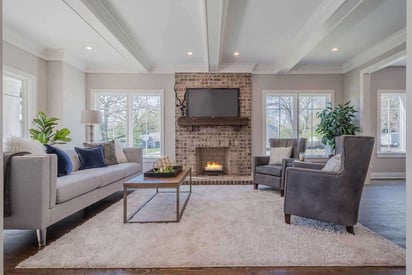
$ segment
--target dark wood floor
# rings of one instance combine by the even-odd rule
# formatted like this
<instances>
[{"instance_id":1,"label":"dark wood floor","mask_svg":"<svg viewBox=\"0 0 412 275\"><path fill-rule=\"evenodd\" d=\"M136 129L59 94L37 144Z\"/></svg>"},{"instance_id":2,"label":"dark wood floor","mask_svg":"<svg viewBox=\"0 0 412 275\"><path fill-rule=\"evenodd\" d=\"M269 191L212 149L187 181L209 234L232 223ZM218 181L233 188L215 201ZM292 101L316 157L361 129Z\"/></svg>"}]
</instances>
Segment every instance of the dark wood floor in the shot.
<instances>
[{"instance_id":1,"label":"dark wood floor","mask_svg":"<svg viewBox=\"0 0 412 275\"><path fill-rule=\"evenodd\" d=\"M4 266L5 274L125 274L240 274L333 274L405 274L405 268L393 267L247 267L215 268L188 268L166 269L45 269L14 269L18 263L37 252L35 232L26 230L5 230L4 235ZM405 182L381 182L366 186L361 202L359 221L365 226L405 248ZM119 192L91 206L50 227L48 231L48 241L54 241L77 226L120 199L122 194Z\"/></svg>"}]
</instances>

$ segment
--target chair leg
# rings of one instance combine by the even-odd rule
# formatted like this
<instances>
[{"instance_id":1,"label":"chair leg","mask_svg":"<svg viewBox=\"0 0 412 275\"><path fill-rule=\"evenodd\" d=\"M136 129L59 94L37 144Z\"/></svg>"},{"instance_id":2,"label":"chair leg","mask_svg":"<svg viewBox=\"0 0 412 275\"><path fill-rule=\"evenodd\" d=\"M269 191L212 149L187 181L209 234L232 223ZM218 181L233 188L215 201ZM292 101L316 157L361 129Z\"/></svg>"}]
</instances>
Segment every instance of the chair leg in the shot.
<instances>
[{"instance_id":1,"label":"chair leg","mask_svg":"<svg viewBox=\"0 0 412 275\"><path fill-rule=\"evenodd\" d=\"M284 197L284 190L280 190L280 196L283 197Z\"/></svg>"},{"instance_id":2,"label":"chair leg","mask_svg":"<svg viewBox=\"0 0 412 275\"><path fill-rule=\"evenodd\" d=\"M354 227L352 226L346 226L346 230L348 234L349 233L355 235L354 231Z\"/></svg>"},{"instance_id":3,"label":"chair leg","mask_svg":"<svg viewBox=\"0 0 412 275\"><path fill-rule=\"evenodd\" d=\"M254 189L258 189L258 184L254 184Z\"/></svg>"},{"instance_id":4,"label":"chair leg","mask_svg":"<svg viewBox=\"0 0 412 275\"><path fill-rule=\"evenodd\" d=\"M291 214L285 214L287 213L284 214L285 222L286 224L290 224Z\"/></svg>"},{"instance_id":5,"label":"chair leg","mask_svg":"<svg viewBox=\"0 0 412 275\"><path fill-rule=\"evenodd\" d=\"M46 237L47 229L45 228L43 229L38 229L37 228L36 233L38 244L39 247L47 245L46 244Z\"/></svg>"}]
</instances>

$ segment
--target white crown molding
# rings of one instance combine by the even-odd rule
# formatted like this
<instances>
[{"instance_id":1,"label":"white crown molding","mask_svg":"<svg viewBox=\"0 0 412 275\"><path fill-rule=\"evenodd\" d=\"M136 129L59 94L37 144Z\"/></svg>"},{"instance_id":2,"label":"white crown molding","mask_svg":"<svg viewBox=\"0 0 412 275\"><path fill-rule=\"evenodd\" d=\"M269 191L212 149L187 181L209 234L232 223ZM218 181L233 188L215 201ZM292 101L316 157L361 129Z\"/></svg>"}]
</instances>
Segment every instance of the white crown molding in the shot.
<instances>
[{"instance_id":1,"label":"white crown molding","mask_svg":"<svg viewBox=\"0 0 412 275\"><path fill-rule=\"evenodd\" d=\"M370 179L405 179L406 177L406 173L404 172L371 172L370 175Z\"/></svg>"},{"instance_id":2,"label":"white crown molding","mask_svg":"<svg viewBox=\"0 0 412 275\"><path fill-rule=\"evenodd\" d=\"M128 61L131 65L135 66L141 72L148 73L151 66L151 62L144 53L139 44L131 35L127 28L120 23L118 19L114 15L114 13L105 1L93 0L83 0L79 1L75 0L62 0L75 12L99 35L115 50Z\"/></svg>"},{"instance_id":3,"label":"white crown molding","mask_svg":"<svg viewBox=\"0 0 412 275\"><path fill-rule=\"evenodd\" d=\"M223 42L224 36L225 20L227 16L228 4L228 0L206 0L206 22L207 28L208 48L207 46L208 53L208 57L209 71L219 71L220 62L222 55Z\"/></svg>"},{"instance_id":4,"label":"white crown molding","mask_svg":"<svg viewBox=\"0 0 412 275\"><path fill-rule=\"evenodd\" d=\"M71 65L82 71L85 71L86 66L84 62L77 58L64 52L62 49L55 49L45 48L33 41L25 38L14 31L12 31L5 27L3 31L4 37L3 37L5 42L12 44L12 45L25 51L46 61L62 61Z\"/></svg>"},{"instance_id":5,"label":"white crown molding","mask_svg":"<svg viewBox=\"0 0 412 275\"><path fill-rule=\"evenodd\" d=\"M287 73L321 41L327 35L337 26L363 2L363 0L324 0L322 3L300 30L297 34L292 42L290 47L282 54L283 58L273 66L273 70L272 73Z\"/></svg>"},{"instance_id":6,"label":"white crown molding","mask_svg":"<svg viewBox=\"0 0 412 275\"><path fill-rule=\"evenodd\" d=\"M47 60L47 56L42 55L42 52L46 49L35 42L27 39L16 32L4 26L3 31L3 40L27 52L43 59Z\"/></svg>"},{"instance_id":7,"label":"white crown molding","mask_svg":"<svg viewBox=\"0 0 412 275\"><path fill-rule=\"evenodd\" d=\"M406 43L406 30L405 28L388 37L384 40L372 47L363 52L349 60L343 64L343 69L344 73L348 72L351 70L356 68L381 55L405 43Z\"/></svg>"}]
</instances>

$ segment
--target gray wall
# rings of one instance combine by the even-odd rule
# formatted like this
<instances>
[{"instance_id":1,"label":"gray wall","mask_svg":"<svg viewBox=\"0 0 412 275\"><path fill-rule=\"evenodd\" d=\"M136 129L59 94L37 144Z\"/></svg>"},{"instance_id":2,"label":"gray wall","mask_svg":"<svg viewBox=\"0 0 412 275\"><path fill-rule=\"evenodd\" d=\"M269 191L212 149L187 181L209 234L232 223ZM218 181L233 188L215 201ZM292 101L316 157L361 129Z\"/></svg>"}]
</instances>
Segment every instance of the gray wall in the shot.
<instances>
[{"instance_id":1,"label":"gray wall","mask_svg":"<svg viewBox=\"0 0 412 275\"><path fill-rule=\"evenodd\" d=\"M263 90L293 90L291 91L300 90L334 90L334 103L341 103L343 99L344 88L343 75L339 74L315 75L297 75L252 75L252 155L264 155L264 145L262 135L264 130L263 111Z\"/></svg>"},{"instance_id":2,"label":"gray wall","mask_svg":"<svg viewBox=\"0 0 412 275\"><path fill-rule=\"evenodd\" d=\"M378 98L378 90L406 90L406 67L388 67L386 68L371 74L371 88L370 105L371 127L372 133L376 133L375 152L372 158L371 176L374 177L373 173L379 172L390 173L405 173L405 157L393 157L389 158L385 157L377 157L376 153L378 148L379 139L378 130L377 108Z\"/></svg>"},{"instance_id":3,"label":"gray wall","mask_svg":"<svg viewBox=\"0 0 412 275\"><path fill-rule=\"evenodd\" d=\"M47 61L46 61L23 50L13 45L3 41L3 54L4 58L3 63L6 67L10 67L17 70L34 77L36 81L36 98L37 110L47 111Z\"/></svg>"}]
</instances>

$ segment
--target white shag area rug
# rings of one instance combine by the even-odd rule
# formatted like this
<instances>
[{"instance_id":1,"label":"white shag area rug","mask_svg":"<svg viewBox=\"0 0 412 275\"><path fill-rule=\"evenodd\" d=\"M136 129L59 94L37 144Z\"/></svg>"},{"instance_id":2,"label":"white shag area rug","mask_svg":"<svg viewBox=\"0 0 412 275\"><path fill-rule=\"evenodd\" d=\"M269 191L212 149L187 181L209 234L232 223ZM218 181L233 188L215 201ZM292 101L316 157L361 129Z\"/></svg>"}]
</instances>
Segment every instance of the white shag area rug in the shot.
<instances>
[{"instance_id":1,"label":"white shag area rug","mask_svg":"<svg viewBox=\"0 0 412 275\"><path fill-rule=\"evenodd\" d=\"M143 224L123 224L122 217L123 201L118 202L44 248L36 254L19 264L19 268L134 268L157 267L211 267L234 266L362 266L405 266L405 250L358 224L355 228L355 235L347 234L344 227L292 216L292 225L285 224L283 214L283 200L278 193L268 190L254 190L252 186L231 186L193 186L193 192L181 221L177 223ZM175 199L173 195L162 195L147 206L142 218L166 216L174 217L174 208ZM144 201L152 191L140 190L129 195L129 201L135 204Z\"/></svg>"}]
</instances>

